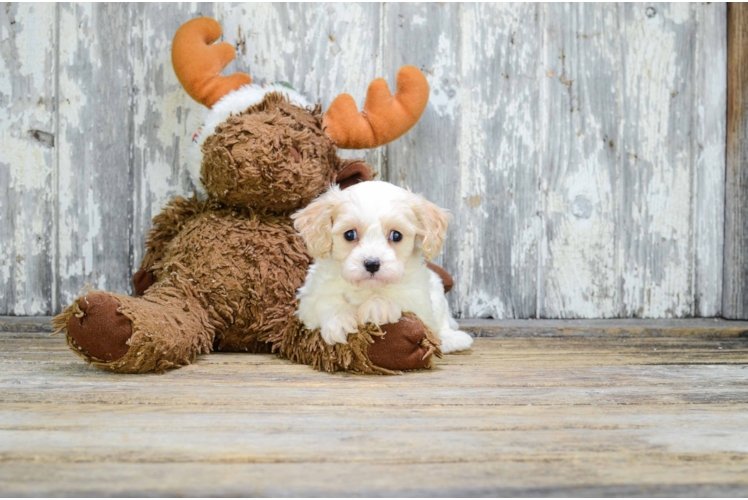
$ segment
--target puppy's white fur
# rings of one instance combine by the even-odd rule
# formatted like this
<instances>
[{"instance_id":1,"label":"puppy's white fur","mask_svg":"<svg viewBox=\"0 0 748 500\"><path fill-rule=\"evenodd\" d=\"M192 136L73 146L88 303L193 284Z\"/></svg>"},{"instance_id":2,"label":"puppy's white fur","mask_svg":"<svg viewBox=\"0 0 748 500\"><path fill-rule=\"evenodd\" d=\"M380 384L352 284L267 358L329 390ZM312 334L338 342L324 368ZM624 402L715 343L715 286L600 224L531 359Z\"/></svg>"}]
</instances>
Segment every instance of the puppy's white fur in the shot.
<instances>
[{"instance_id":1,"label":"puppy's white fur","mask_svg":"<svg viewBox=\"0 0 748 500\"><path fill-rule=\"evenodd\" d=\"M446 353L467 349L472 345L472 337L460 331L451 317L440 277L426 267L425 260L435 257L441 249L444 240L449 214L419 195L385 182L371 181L357 184L342 191L335 185L304 209L293 215L296 230L300 233L316 262L309 269L304 286L298 290L299 306L297 315L308 329L320 328L322 337L328 344L347 343L347 334L357 332L358 324L370 322L379 325L398 321L403 311L413 312L440 338L442 351ZM365 267L366 260L379 260L379 270L370 273ZM351 230L357 232L355 241L347 241L344 235ZM394 241L393 230L403 235L401 241Z\"/></svg>"}]
</instances>

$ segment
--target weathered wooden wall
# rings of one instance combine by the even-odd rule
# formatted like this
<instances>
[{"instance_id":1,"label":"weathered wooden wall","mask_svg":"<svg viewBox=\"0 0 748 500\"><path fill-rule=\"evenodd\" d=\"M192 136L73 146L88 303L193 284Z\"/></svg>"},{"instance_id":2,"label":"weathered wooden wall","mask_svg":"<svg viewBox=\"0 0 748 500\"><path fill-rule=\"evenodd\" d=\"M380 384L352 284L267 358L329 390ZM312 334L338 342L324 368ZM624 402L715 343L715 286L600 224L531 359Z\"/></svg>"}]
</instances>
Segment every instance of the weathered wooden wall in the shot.
<instances>
[{"instance_id":1,"label":"weathered wooden wall","mask_svg":"<svg viewBox=\"0 0 748 500\"><path fill-rule=\"evenodd\" d=\"M723 303L723 315L728 318L748 318L748 115L746 111L748 107L748 5L740 3L730 3L728 13L728 88L726 185L725 228L725 257Z\"/></svg>"},{"instance_id":2,"label":"weathered wooden wall","mask_svg":"<svg viewBox=\"0 0 748 500\"><path fill-rule=\"evenodd\" d=\"M421 121L404 139L364 155L386 180L418 190L456 214L440 263L457 278L450 300L460 317L668 317L721 315L722 309L725 187L726 57L726 6L722 4L215 4L6 4L0 15L0 314L51 314L72 300L84 285L128 293L131 275L138 266L150 219L171 196L192 191L185 167L191 135L199 127L203 110L183 93L170 66L170 41L179 24L197 15L215 16L224 27L224 40L237 45L239 57L227 70L245 70L259 83L285 80L326 107L339 92L350 92L362 102L368 82L380 75L393 82L396 69L407 62L423 69L432 87L429 106Z\"/></svg>"}]
</instances>

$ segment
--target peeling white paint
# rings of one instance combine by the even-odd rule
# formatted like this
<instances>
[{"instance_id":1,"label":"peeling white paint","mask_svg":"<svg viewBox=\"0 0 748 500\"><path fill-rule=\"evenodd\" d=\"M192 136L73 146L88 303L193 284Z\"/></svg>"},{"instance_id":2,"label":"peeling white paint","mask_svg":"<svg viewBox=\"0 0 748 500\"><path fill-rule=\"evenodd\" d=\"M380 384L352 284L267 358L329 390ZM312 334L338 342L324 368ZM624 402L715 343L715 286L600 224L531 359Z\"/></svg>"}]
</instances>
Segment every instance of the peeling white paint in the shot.
<instances>
[{"instance_id":1,"label":"peeling white paint","mask_svg":"<svg viewBox=\"0 0 748 500\"><path fill-rule=\"evenodd\" d=\"M455 66L454 61L456 53L452 38L446 33L439 33L436 56L432 65L432 71L428 78L431 91L429 98L429 105L435 109L439 116L456 117L461 101L461 88L457 79L458 75L453 74L447 70Z\"/></svg>"},{"instance_id":2,"label":"peeling white paint","mask_svg":"<svg viewBox=\"0 0 748 500\"><path fill-rule=\"evenodd\" d=\"M44 68L48 71L39 71L39 64L48 61L48 54L52 46L39 41L51 40L54 33L54 8L42 8L37 11L32 3L20 3L18 7L17 18L22 20L22 30L15 39L19 56L19 74L30 78L34 88L42 88L45 84L49 68Z\"/></svg>"},{"instance_id":3,"label":"peeling white paint","mask_svg":"<svg viewBox=\"0 0 748 500\"><path fill-rule=\"evenodd\" d=\"M422 26L426 24L427 20L424 16L418 15L414 15L410 20L413 26Z\"/></svg>"},{"instance_id":4,"label":"peeling white paint","mask_svg":"<svg viewBox=\"0 0 748 500\"><path fill-rule=\"evenodd\" d=\"M238 57L225 72L245 71L258 83L285 80L325 107L340 93L349 92L361 108L370 81L383 76L394 90L396 69L411 63L424 69L432 90L424 118L405 137L379 150L340 152L345 157L364 157L390 181L410 186L454 211L455 218L440 262L457 278L449 302L465 316L666 317L720 313L723 225L726 62L724 5L474 4L269 4L35 5L12 5L16 23L0 22L0 100L9 104L0 109L0 174L7 179L8 194L0 200L0 314L41 314L72 300L82 285L126 291L128 275L138 266L150 220L172 196L192 194L186 171L191 139L205 111L181 90L170 64L170 42L177 25L198 14L215 16L224 28L223 40L237 47ZM53 149L28 136L29 129L52 133L60 130ZM51 305L49 269L58 261L59 303ZM114 11L129 28L100 35ZM60 51L59 96L52 72L55 50ZM60 47L55 47L55 11L60 10ZM98 115L105 103L117 119ZM114 103L98 102L105 91ZM114 180L132 185L104 186ZM121 251L112 262L113 245Z\"/></svg>"},{"instance_id":5,"label":"peeling white paint","mask_svg":"<svg viewBox=\"0 0 748 500\"><path fill-rule=\"evenodd\" d=\"M54 196L52 189L54 166L53 134L54 130L54 90L52 74L49 70L54 60L53 44L55 5L7 4L0 14L0 104L0 209L0 314L40 314L51 310L49 287L51 279L49 257L53 241L48 225L52 219Z\"/></svg>"}]
</instances>

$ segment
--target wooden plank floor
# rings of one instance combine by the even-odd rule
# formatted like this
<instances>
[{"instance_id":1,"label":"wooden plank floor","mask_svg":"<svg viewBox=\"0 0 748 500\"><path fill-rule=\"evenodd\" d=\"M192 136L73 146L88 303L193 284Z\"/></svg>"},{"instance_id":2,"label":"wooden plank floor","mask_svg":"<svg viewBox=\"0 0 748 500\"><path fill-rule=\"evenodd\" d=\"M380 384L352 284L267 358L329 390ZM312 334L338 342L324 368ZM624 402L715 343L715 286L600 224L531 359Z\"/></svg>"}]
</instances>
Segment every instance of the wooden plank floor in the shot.
<instances>
[{"instance_id":1,"label":"wooden plank floor","mask_svg":"<svg viewBox=\"0 0 748 500\"><path fill-rule=\"evenodd\" d=\"M0 494L7 496L132 495L414 496L583 495L748 495L748 324L706 320L687 322L464 322L475 334L500 336L477 339L471 353L446 356L434 370L393 377L371 377L322 373L266 355L216 354L201 357L197 364L165 375L121 376L92 369L67 350L61 337L50 338L33 320L6 320L0 326Z\"/></svg>"}]
</instances>

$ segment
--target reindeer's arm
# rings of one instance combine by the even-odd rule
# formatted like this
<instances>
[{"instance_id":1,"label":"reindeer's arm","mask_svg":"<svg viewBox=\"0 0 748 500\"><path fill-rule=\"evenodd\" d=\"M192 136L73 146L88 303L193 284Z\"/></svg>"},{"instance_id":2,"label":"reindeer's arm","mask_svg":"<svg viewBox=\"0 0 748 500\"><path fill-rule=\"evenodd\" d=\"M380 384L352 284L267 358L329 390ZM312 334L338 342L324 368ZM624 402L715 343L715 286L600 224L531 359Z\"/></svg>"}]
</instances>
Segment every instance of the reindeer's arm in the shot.
<instances>
[{"instance_id":1,"label":"reindeer's arm","mask_svg":"<svg viewBox=\"0 0 748 500\"><path fill-rule=\"evenodd\" d=\"M163 256L167 245L180 231L185 223L194 216L205 211L207 202L198 200L196 194L192 198L187 199L177 196L169 202L160 213L153 218L153 225L149 232L145 242L146 252L139 269L133 277L133 286L137 296L141 295L155 282L154 269Z\"/></svg>"}]
</instances>

